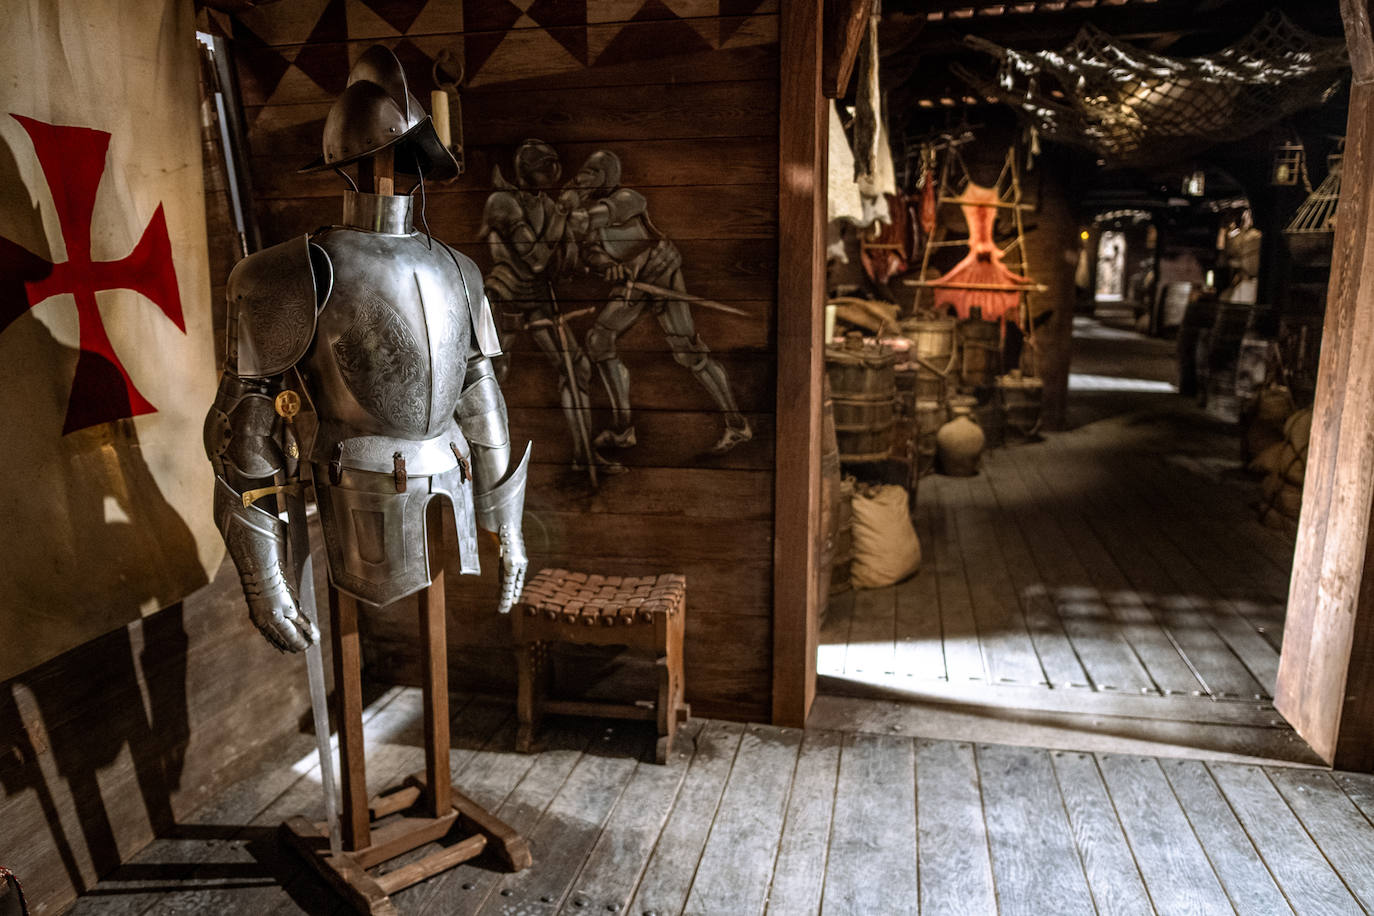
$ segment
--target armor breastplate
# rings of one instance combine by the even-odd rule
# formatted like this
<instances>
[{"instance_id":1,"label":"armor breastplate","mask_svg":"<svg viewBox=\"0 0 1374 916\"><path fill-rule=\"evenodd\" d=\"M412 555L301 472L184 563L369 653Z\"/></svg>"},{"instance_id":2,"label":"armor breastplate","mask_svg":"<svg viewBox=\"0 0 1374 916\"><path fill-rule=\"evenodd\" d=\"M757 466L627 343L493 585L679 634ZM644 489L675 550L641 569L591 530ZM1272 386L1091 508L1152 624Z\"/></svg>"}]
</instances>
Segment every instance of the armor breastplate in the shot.
<instances>
[{"instance_id":1,"label":"armor breastplate","mask_svg":"<svg viewBox=\"0 0 1374 916\"><path fill-rule=\"evenodd\" d=\"M382 234L350 229L330 229L312 240L328 254L334 270L334 285L326 305L318 317L315 344L301 363L321 425L313 456L318 460L342 438L368 435L423 441L441 435L451 424L461 390L471 339L471 320L464 278L453 258L441 244L428 245L419 236Z\"/></svg>"},{"instance_id":2,"label":"armor breastplate","mask_svg":"<svg viewBox=\"0 0 1374 916\"><path fill-rule=\"evenodd\" d=\"M314 343L299 365L320 422L309 454L333 584L376 606L388 604L429 584L435 567L429 554L426 508L435 495L449 498L462 574L479 571L469 446L455 417L473 341L472 307L480 302L480 288L471 289L452 252L415 234L390 234L349 227L328 229L311 239L326 253L333 268L333 287L318 317Z\"/></svg>"}]
</instances>

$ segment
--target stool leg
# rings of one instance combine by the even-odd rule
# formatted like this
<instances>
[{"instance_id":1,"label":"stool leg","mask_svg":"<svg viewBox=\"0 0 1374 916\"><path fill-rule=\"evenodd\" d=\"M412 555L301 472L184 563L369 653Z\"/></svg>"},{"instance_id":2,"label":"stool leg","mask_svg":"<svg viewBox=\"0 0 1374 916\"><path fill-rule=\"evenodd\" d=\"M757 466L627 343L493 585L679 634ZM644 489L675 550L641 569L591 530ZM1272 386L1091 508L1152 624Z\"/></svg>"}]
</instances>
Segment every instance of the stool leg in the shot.
<instances>
[{"instance_id":1,"label":"stool leg","mask_svg":"<svg viewBox=\"0 0 1374 916\"><path fill-rule=\"evenodd\" d=\"M681 661L676 638L677 622L681 617L680 613L671 617L665 614L656 615L655 626L655 659L658 670L658 695L656 705L658 737L655 750L655 761L660 764L665 764L670 754L678 723L677 710L678 680Z\"/></svg>"},{"instance_id":2,"label":"stool leg","mask_svg":"<svg viewBox=\"0 0 1374 916\"><path fill-rule=\"evenodd\" d=\"M533 748L535 732L539 723L544 648L540 642L527 642L516 646L517 681L517 715L519 724L516 740L516 750L521 753L530 753Z\"/></svg>"}]
</instances>

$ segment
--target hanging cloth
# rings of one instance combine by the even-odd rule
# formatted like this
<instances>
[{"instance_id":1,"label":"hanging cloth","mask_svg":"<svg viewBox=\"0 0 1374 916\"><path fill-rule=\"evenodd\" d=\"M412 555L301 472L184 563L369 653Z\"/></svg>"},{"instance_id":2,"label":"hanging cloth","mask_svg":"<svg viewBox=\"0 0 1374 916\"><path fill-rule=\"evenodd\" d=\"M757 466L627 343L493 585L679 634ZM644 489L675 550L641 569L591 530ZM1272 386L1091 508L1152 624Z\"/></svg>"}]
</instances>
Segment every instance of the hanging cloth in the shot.
<instances>
[{"instance_id":1,"label":"hanging cloth","mask_svg":"<svg viewBox=\"0 0 1374 916\"><path fill-rule=\"evenodd\" d=\"M864 207L858 184L854 178L855 160L841 120L834 104L829 104L829 120L828 221L847 219L860 224L864 223Z\"/></svg>"}]
</instances>

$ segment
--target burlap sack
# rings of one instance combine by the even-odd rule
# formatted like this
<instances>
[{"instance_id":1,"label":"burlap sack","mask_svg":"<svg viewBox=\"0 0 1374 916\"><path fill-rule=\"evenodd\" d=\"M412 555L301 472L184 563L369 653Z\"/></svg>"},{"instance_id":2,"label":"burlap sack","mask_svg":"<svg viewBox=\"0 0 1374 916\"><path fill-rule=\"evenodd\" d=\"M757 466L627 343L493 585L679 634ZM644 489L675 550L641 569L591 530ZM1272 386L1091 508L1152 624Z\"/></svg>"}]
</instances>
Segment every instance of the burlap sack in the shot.
<instances>
[{"instance_id":1,"label":"burlap sack","mask_svg":"<svg viewBox=\"0 0 1374 916\"><path fill-rule=\"evenodd\" d=\"M851 582L854 588L877 588L891 585L908 577L919 569L921 558L920 544L910 520L907 490L898 486L883 486L865 493L856 493L852 501L853 517L853 562L851 570Z\"/></svg>"}]
</instances>

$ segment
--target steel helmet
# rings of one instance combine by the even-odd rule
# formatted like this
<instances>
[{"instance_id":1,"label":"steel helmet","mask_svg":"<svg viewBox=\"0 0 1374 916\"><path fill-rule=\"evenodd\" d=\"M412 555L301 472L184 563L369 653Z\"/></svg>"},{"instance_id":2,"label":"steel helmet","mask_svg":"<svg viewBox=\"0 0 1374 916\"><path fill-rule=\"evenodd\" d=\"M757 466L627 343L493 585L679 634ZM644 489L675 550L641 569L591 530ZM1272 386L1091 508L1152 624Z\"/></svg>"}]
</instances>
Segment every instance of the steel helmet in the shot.
<instances>
[{"instance_id":1,"label":"steel helmet","mask_svg":"<svg viewBox=\"0 0 1374 916\"><path fill-rule=\"evenodd\" d=\"M457 176L460 167L451 152L441 143L429 116L408 89L404 71L394 53L383 45L374 45L361 55L349 73L347 86L328 111L323 132L323 155L299 171L311 172L338 167L369 157L389 147L395 147L395 170L441 180Z\"/></svg>"}]
</instances>

